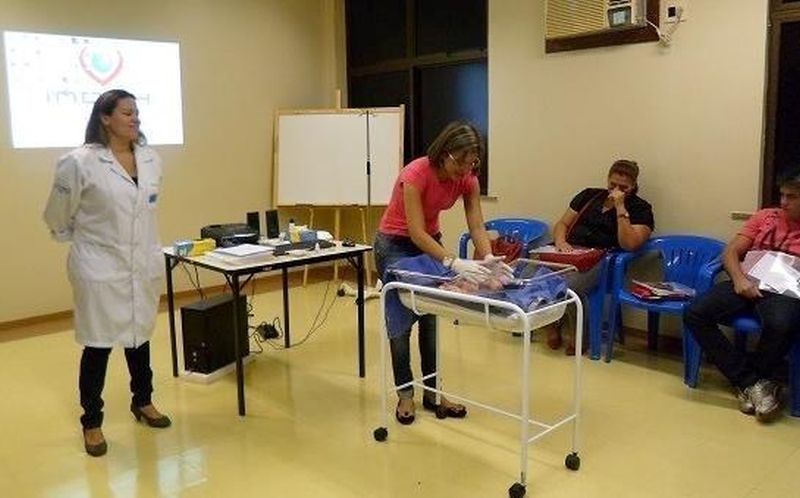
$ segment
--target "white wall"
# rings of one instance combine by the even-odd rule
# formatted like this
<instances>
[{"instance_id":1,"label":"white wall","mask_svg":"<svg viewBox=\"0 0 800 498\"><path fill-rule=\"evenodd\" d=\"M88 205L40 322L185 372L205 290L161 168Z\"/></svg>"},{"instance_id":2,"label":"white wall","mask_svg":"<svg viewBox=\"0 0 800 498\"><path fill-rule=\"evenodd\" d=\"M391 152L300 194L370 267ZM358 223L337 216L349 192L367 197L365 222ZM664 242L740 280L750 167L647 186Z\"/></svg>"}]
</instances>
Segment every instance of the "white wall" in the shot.
<instances>
[{"instance_id":1,"label":"white wall","mask_svg":"<svg viewBox=\"0 0 800 498\"><path fill-rule=\"evenodd\" d=\"M667 48L651 43L550 54L544 54L543 1L506 0L489 2L489 102L490 194L498 198L483 203L485 217L524 216L539 218L553 224L563 213L573 195L585 186L604 186L607 169L616 158L636 159L641 167L640 194L654 205L657 234L678 233L704 234L728 240L741 224L730 219L730 211L752 211L758 208L760 181L766 64L767 0L690 0L688 20L675 32L673 45ZM453 209L442 218L446 244L454 249L465 224L462 209ZM641 317L625 323L644 328Z\"/></svg>"},{"instance_id":2,"label":"white wall","mask_svg":"<svg viewBox=\"0 0 800 498\"><path fill-rule=\"evenodd\" d=\"M545 55L542 1L506 0L489 2L489 141L492 167L489 190L498 200L484 202L485 217L520 215L537 217L552 222L562 213L572 195L586 185L603 185L607 168L616 157L630 157L642 164L641 195L654 204L658 233L693 232L728 238L739 224L730 220L729 211L757 209L763 120L767 0L692 0L689 20L675 33L673 47L665 49L653 43ZM209 0L143 0L135 6L104 1L0 0L0 28L180 41L183 66L186 145L159 148L166 162L165 193L161 213L163 241L195 235L200 226L211 222L243 220L243 212L269 206L273 111L279 107L332 107L334 88L343 86L342 4L333 0L234 0L226 3ZM11 150L4 78L0 81L0 166L5 181L0 184L0 210L7 219L0 233L0 276L0 322L68 309L72 306L64 269L64 248L49 241L39 215L50 185L54 160L63 150ZM454 208L442 218L446 244L453 249L465 225L462 211Z\"/></svg>"},{"instance_id":3,"label":"white wall","mask_svg":"<svg viewBox=\"0 0 800 498\"><path fill-rule=\"evenodd\" d=\"M491 152L490 193L498 197L497 202L483 202L486 216L527 215L553 222L562 214L573 194L586 185L604 185L607 170L614 158L634 158L641 166L641 195L654 205L658 233L700 233L727 239L739 224L730 219L731 210L751 211L758 207L763 125L767 0L695 0L690 3L690 19L679 27L670 49L651 43L550 54L544 54L543 1L509 0L489 3L489 144ZM455 210L447 214L446 233L451 247L464 227L463 214Z\"/></svg>"},{"instance_id":4,"label":"white wall","mask_svg":"<svg viewBox=\"0 0 800 498\"><path fill-rule=\"evenodd\" d=\"M337 75L334 0L142 0L135 2L36 0L0 0L0 29L181 42L185 140L184 146L156 147L164 160L164 190L160 207L161 237L166 244L176 239L199 236L200 226L215 222L244 221L245 211L262 210L271 205L272 129L275 109L332 107ZM13 150L11 145L5 75L0 80L0 211L5 219L0 230L0 323L70 309L72 304L65 268L66 247L51 241L40 215L50 188L55 160L67 149Z\"/></svg>"}]
</instances>

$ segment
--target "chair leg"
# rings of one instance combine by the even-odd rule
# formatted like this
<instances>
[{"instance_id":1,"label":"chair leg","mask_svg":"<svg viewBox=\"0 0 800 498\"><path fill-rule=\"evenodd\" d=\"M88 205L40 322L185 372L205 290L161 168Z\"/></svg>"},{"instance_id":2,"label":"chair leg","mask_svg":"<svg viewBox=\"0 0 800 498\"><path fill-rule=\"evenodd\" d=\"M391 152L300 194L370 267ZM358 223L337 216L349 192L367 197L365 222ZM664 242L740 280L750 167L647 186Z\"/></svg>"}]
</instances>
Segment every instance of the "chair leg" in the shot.
<instances>
[{"instance_id":1,"label":"chair leg","mask_svg":"<svg viewBox=\"0 0 800 498\"><path fill-rule=\"evenodd\" d=\"M689 329L684 327L683 332L683 346L684 368L684 382L688 387L695 388L698 382L701 357L702 352L700 346Z\"/></svg>"},{"instance_id":2,"label":"chair leg","mask_svg":"<svg viewBox=\"0 0 800 498\"><path fill-rule=\"evenodd\" d=\"M617 331L615 339L618 340L621 345L625 345L626 336L622 321L622 314L619 308L616 314L616 329Z\"/></svg>"},{"instance_id":3,"label":"chair leg","mask_svg":"<svg viewBox=\"0 0 800 498\"><path fill-rule=\"evenodd\" d=\"M620 307L614 299L612 298L609 304L608 329L605 337L606 343L606 351L605 362L609 363L613 355L613 348L617 331L621 329L621 320L617 318L622 316Z\"/></svg>"},{"instance_id":4,"label":"chair leg","mask_svg":"<svg viewBox=\"0 0 800 498\"><path fill-rule=\"evenodd\" d=\"M599 287L590 294L588 300L589 308L588 313L590 352L590 359L597 360L601 357L602 341L602 326L603 322L605 294Z\"/></svg>"},{"instance_id":5,"label":"chair leg","mask_svg":"<svg viewBox=\"0 0 800 498\"><path fill-rule=\"evenodd\" d=\"M790 406L791 415L795 417L800 417L800 339L796 339L790 353L790 375L790 398L791 408Z\"/></svg>"},{"instance_id":6,"label":"chair leg","mask_svg":"<svg viewBox=\"0 0 800 498\"><path fill-rule=\"evenodd\" d=\"M658 348L659 313L651 311L648 311L647 325L648 327L648 349L655 352Z\"/></svg>"}]
</instances>

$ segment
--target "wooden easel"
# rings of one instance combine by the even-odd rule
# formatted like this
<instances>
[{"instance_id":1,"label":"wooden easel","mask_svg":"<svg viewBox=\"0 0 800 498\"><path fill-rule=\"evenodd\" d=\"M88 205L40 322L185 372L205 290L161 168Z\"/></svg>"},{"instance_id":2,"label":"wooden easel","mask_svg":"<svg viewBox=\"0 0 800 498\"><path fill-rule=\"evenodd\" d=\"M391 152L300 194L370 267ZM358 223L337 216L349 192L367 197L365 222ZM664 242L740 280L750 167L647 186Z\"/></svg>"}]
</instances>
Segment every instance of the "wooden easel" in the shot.
<instances>
[{"instance_id":1,"label":"wooden easel","mask_svg":"<svg viewBox=\"0 0 800 498\"><path fill-rule=\"evenodd\" d=\"M368 237L366 218L366 211L364 207L358 206L360 217L362 241L366 245L370 244ZM341 213L342 207L334 207L334 240L341 240ZM365 263L366 282L367 287L371 286L371 266L368 258ZM314 207L309 205L309 226L313 227L314 219ZM334 270L333 281L339 281L338 270L339 260L334 261ZM308 265L304 266L303 283L306 287L308 275Z\"/></svg>"}]
</instances>

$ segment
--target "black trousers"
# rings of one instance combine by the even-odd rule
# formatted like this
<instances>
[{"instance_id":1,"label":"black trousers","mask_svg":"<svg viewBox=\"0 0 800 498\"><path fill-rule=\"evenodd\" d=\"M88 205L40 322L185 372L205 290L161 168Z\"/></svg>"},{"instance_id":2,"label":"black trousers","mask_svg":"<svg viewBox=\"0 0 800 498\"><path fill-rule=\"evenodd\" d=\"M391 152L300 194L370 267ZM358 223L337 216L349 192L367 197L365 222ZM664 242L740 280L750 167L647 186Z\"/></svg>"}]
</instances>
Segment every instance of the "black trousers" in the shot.
<instances>
[{"instance_id":1,"label":"black trousers","mask_svg":"<svg viewBox=\"0 0 800 498\"><path fill-rule=\"evenodd\" d=\"M760 379L774 379L775 373L800 331L800 300L761 290L763 297L755 299L747 299L735 293L732 282L725 281L719 283L689 306L684 318L684 322L694 335L710 361L715 364L734 386L743 389L754 384ZM718 327L717 323L728 323L730 319L743 312L755 311L760 319L762 327L762 331L755 353L751 355L737 350Z\"/></svg>"},{"instance_id":2,"label":"black trousers","mask_svg":"<svg viewBox=\"0 0 800 498\"><path fill-rule=\"evenodd\" d=\"M85 347L81 358L79 379L80 401L84 413L80 418L81 424L84 429L90 429L100 427L103 421L103 403L102 395L111 348L103 348ZM130 376L130 388L132 395L132 406L141 407L151 404L152 384L152 371L150 367L150 345L149 341L136 348L125 348L125 356Z\"/></svg>"}]
</instances>

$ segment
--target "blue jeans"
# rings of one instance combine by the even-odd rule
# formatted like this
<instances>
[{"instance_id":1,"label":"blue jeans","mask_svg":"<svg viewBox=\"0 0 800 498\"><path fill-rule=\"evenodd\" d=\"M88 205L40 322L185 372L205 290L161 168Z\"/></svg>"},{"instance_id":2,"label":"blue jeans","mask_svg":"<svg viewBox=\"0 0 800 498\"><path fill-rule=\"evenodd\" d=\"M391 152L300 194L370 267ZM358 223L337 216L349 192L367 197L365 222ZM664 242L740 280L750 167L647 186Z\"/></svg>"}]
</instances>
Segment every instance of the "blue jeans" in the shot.
<instances>
[{"instance_id":1,"label":"blue jeans","mask_svg":"<svg viewBox=\"0 0 800 498\"><path fill-rule=\"evenodd\" d=\"M399 259L417 256L424 253L407 237L389 235L378 232L373 247L377 271L381 280L385 281L386 268ZM418 338L422 372L424 376L435 372L437 367L436 362L436 342L437 336L436 315L421 315L418 321ZM396 386L411 382L413 378L410 361L410 337L411 329L396 338L390 338L390 344L393 372ZM398 391L398 397L403 398L413 398L414 393L413 386L409 386ZM424 381L425 385L432 388L436 388L436 377L431 377Z\"/></svg>"},{"instance_id":2,"label":"blue jeans","mask_svg":"<svg viewBox=\"0 0 800 498\"><path fill-rule=\"evenodd\" d=\"M735 293L732 282L725 281L717 284L707 293L701 296L689 306L685 314L684 323L690 329L710 361L715 364L734 386L744 389L754 384L760 379L773 379L776 371L784 357L788 352L800 329L800 300L761 290L763 297L755 299L747 299ZM761 322L762 330L755 354L749 355L737 350L718 327L717 323L727 323L739 313L756 311Z\"/></svg>"},{"instance_id":3,"label":"blue jeans","mask_svg":"<svg viewBox=\"0 0 800 498\"><path fill-rule=\"evenodd\" d=\"M564 275L567 282L567 286L577 294L581 300L583 308L583 326L584 336L588 330L589 316L589 309L588 296L599 284L600 274L602 269L603 261L602 259L591 268L583 272L571 272ZM570 304L566 309L564 317L561 322L562 330L565 326L570 336L574 335L577 313L577 305Z\"/></svg>"}]
</instances>

